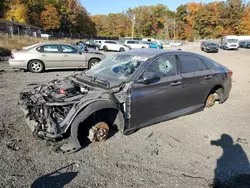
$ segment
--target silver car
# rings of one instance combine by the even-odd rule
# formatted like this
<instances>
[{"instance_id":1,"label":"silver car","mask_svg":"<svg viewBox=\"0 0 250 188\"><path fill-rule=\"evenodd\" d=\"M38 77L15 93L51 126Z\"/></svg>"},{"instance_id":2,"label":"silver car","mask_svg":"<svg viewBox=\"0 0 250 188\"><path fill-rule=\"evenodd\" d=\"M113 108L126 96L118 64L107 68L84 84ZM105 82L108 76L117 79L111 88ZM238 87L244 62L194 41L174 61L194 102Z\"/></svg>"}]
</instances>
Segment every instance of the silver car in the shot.
<instances>
[{"instance_id":1,"label":"silver car","mask_svg":"<svg viewBox=\"0 0 250 188\"><path fill-rule=\"evenodd\" d=\"M92 51L86 52L82 51L75 46L65 43L39 43L25 48L24 47L22 51L12 52L11 56L9 60L9 64L12 68L19 69L23 69L28 70L35 73L39 73L45 70L54 69L69 69L81 67L84 68L89 68L100 61L107 57L101 53L96 51L96 52Z\"/></svg>"}]
</instances>

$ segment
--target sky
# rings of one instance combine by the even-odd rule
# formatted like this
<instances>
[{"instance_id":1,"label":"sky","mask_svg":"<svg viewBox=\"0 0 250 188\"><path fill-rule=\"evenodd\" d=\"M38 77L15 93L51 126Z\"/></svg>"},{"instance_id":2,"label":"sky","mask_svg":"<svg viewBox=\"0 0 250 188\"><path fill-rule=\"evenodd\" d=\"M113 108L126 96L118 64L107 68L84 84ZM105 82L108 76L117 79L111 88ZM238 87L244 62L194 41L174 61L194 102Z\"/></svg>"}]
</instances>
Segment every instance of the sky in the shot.
<instances>
[{"instance_id":1,"label":"sky","mask_svg":"<svg viewBox=\"0 0 250 188\"><path fill-rule=\"evenodd\" d=\"M216 0L156 0L158 1L150 0L80 0L81 3L87 10L91 15L100 14L119 13L123 11L125 11L130 8L134 8L135 7L145 5L143 6L150 5L163 4L167 6L170 10L174 11L179 5L184 4L190 2L201 2L208 3Z\"/></svg>"}]
</instances>

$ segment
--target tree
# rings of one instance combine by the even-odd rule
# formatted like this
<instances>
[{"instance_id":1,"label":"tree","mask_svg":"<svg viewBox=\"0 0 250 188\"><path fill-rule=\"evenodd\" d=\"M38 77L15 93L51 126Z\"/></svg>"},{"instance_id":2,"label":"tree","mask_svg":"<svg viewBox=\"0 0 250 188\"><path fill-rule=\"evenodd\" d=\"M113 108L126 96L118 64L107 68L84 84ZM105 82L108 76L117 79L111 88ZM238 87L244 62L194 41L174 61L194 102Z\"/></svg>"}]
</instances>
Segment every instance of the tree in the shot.
<instances>
[{"instance_id":1,"label":"tree","mask_svg":"<svg viewBox=\"0 0 250 188\"><path fill-rule=\"evenodd\" d=\"M13 19L14 21L22 23L27 23L28 18L27 11L27 6L24 4L22 4L18 2L18 3L10 5L9 8L10 9L6 12L4 17L9 20Z\"/></svg>"},{"instance_id":2,"label":"tree","mask_svg":"<svg viewBox=\"0 0 250 188\"><path fill-rule=\"evenodd\" d=\"M238 26L236 27L236 31L237 30L239 34L244 35L250 35L250 7L248 7L244 10L243 15Z\"/></svg>"},{"instance_id":3,"label":"tree","mask_svg":"<svg viewBox=\"0 0 250 188\"><path fill-rule=\"evenodd\" d=\"M60 27L60 17L58 12L56 8L49 5L47 5L46 4L44 12L43 10L41 14L41 19L43 26L44 29L47 30L52 30L59 29Z\"/></svg>"}]
</instances>

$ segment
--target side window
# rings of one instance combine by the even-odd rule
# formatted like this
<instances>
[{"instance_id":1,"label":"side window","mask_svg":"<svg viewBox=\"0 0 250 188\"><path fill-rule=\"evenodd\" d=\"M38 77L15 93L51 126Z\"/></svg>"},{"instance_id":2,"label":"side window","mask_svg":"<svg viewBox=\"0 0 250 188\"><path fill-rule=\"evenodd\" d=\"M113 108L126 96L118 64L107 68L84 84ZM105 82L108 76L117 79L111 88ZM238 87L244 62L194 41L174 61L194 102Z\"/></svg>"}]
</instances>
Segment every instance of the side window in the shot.
<instances>
[{"instance_id":1,"label":"side window","mask_svg":"<svg viewBox=\"0 0 250 188\"><path fill-rule=\"evenodd\" d=\"M127 44L133 44L133 41L128 41Z\"/></svg>"},{"instance_id":2,"label":"side window","mask_svg":"<svg viewBox=\"0 0 250 188\"><path fill-rule=\"evenodd\" d=\"M197 57L188 55L179 55L179 56L181 63L181 73L189 73L194 72L207 70L208 69L206 65Z\"/></svg>"},{"instance_id":3,"label":"side window","mask_svg":"<svg viewBox=\"0 0 250 188\"><path fill-rule=\"evenodd\" d=\"M62 53L77 53L78 50L70 46L66 45L61 45L62 51Z\"/></svg>"},{"instance_id":4,"label":"side window","mask_svg":"<svg viewBox=\"0 0 250 188\"><path fill-rule=\"evenodd\" d=\"M59 53L58 45L44 45L39 47L38 46L37 51L45 53Z\"/></svg>"},{"instance_id":5,"label":"side window","mask_svg":"<svg viewBox=\"0 0 250 188\"><path fill-rule=\"evenodd\" d=\"M158 76L162 77L176 75L176 61L175 56L169 55L165 56L160 57L150 64L147 68L145 72L153 72L157 74Z\"/></svg>"},{"instance_id":6,"label":"side window","mask_svg":"<svg viewBox=\"0 0 250 188\"><path fill-rule=\"evenodd\" d=\"M113 41L111 41L111 44L117 44L117 42Z\"/></svg>"},{"instance_id":7,"label":"side window","mask_svg":"<svg viewBox=\"0 0 250 188\"><path fill-rule=\"evenodd\" d=\"M208 68L209 69L214 69L215 67L214 63L208 59L202 59L202 60L206 65Z\"/></svg>"}]
</instances>

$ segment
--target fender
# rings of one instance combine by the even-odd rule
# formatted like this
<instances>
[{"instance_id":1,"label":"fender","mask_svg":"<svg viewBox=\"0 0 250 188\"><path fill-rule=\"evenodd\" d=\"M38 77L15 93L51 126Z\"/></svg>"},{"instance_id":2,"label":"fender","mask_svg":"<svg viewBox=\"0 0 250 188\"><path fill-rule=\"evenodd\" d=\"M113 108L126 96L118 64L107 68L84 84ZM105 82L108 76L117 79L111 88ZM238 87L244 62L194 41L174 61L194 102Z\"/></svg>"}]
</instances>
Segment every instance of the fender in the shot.
<instances>
[{"instance_id":1,"label":"fender","mask_svg":"<svg viewBox=\"0 0 250 188\"><path fill-rule=\"evenodd\" d=\"M73 121L73 122L71 125L71 131L70 140L75 146L80 147L81 147L80 143L78 139L78 132L79 124L84 121L91 115L95 112L100 110L107 109L114 109L119 111L115 120L115 124L117 125L118 130L122 132L123 134L125 124L124 117L122 112L119 106L119 104L112 101L104 100L100 100L91 103L78 114Z\"/></svg>"}]
</instances>

